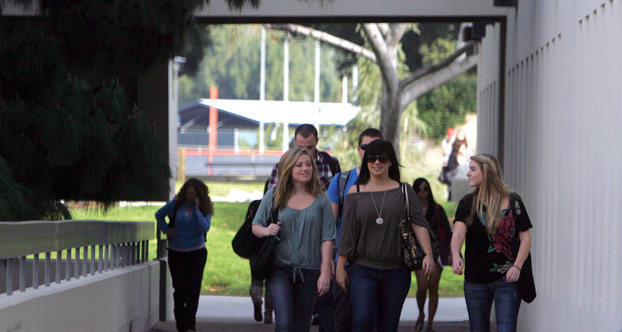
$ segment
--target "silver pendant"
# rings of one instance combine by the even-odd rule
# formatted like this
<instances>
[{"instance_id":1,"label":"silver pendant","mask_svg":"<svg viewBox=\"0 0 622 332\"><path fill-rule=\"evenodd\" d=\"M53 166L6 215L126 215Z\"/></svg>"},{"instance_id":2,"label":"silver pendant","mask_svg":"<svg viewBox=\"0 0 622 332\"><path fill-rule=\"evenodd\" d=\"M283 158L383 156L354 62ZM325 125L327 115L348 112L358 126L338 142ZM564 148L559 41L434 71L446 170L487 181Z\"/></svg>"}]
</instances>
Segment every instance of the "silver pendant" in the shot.
<instances>
[{"instance_id":1,"label":"silver pendant","mask_svg":"<svg viewBox=\"0 0 622 332\"><path fill-rule=\"evenodd\" d=\"M382 225L384 221L381 217L380 217L376 219L376 223L379 225Z\"/></svg>"}]
</instances>

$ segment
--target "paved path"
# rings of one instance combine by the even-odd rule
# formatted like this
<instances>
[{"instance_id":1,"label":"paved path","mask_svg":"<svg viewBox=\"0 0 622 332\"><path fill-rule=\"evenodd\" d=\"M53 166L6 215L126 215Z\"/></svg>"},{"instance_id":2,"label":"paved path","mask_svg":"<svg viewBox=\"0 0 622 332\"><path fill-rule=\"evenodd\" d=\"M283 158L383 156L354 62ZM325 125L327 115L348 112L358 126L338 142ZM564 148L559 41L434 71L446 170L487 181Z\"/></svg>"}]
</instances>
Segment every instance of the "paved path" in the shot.
<instances>
[{"instance_id":1,"label":"paved path","mask_svg":"<svg viewBox=\"0 0 622 332\"><path fill-rule=\"evenodd\" d=\"M270 332L274 330L274 326L255 322L252 317L253 307L249 297L207 296L201 296L197 316L197 332L204 332ZM464 298L440 298L439 307L435 318L434 331L439 332L468 332L468 319ZM414 324L418 314L415 298L408 298L403 308L400 325L400 331L414 331ZM175 332L175 325L173 321L158 323L150 332ZM318 332L317 326L312 326L311 331Z\"/></svg>"}]
</instances>

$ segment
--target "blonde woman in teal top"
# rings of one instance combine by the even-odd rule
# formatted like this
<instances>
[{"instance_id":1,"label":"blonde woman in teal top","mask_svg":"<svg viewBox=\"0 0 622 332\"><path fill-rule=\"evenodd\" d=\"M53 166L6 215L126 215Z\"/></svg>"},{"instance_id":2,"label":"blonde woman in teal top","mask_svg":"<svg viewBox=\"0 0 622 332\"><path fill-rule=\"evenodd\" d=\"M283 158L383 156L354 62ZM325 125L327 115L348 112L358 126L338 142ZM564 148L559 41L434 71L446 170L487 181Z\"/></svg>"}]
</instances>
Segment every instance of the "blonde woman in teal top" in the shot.
<instances>
[{"instance_id":1,"label":"blonde woman in teal top","mask_svg":"<svg viewBox=\"0 0 622 332\"><path fill-rule=\"evenodd\" d=\"M304 148L294 147L286 152L280 160L278 172L279 178L277 187L269 190L263 198L253 222L253 233L259 237L274 236L278 234L280 241L276 249L273 268L267 282L269 291L273 299L276 332L309 331L313 308L318 296L322 296L330 290L332 256L336 231L330 200L322 190L322 185L317 176L317 169L310 152ZM273 207L278 209L278 222L266 226Z\"/></svg>"}]
</instances>

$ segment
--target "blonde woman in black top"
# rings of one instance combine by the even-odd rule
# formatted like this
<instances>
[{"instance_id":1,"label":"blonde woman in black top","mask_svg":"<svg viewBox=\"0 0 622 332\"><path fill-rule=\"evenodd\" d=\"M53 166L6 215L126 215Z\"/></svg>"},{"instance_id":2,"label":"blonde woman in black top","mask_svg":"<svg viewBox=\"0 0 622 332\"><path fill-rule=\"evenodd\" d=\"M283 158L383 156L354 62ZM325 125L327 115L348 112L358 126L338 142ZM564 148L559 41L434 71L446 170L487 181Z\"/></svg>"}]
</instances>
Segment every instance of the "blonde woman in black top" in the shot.
<instances>
[{"instance_id":1,"label":"blonde woman in black top","mask_svg":"<svg viewBox=\"0 0 622 332\"><path fill-rule=\"evenodd\" d=\"M451 246L454 273L462 274L466 264L464 290L471 332L489 332L491 307L494 301L498 332L515 332L517 327L517 319L521 298L528 294L521 294L518 281L522 273L531 273L528 257L531 243L530 233L531 223L525 207L520 197L510 191L503 181L501 168L496 158L490 155L480 154L472 157L467 175L470 186L476 188L474 192L463 197L460 201L457 209ZM465 262L458 255L466 238Z\"/></svg>"},{"instance_id":2,"label":"blonde woman in black top","mask_svg":"<svg viewBox=\"0 0 622 332\"><path fill-rule=\"evenodd\" d=\"M379 331L393 332L397 330L403 305L411 284L411 273L406 267L401 256L399 222L405 215L405 196L401 189L399 167L394 148L390 142L383 140L376 140L369 144L365 151L358 181L348 192L348 198L345 202L336 276L337 282L343 289L350 288L353 322L352 327L354 332L371 331L376 324ZM422 213L420 204L411 186L406 184L410 216L413 229L420 244L426 253L423 263L423 270L426 275L434 271L434 263L427 223ZM347 260L352 263L349 276L346 272L345 266Z\"/></svg>"}]
</instances>

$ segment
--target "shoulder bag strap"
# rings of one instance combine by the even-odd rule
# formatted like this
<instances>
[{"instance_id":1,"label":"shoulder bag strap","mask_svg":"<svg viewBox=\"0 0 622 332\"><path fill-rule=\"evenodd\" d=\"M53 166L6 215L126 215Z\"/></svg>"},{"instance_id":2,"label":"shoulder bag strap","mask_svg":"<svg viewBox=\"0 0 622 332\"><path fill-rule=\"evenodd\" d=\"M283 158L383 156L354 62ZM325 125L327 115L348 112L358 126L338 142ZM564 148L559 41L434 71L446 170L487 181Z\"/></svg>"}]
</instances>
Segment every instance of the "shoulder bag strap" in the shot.
<instances>
[{"instance_id":1,"label":"shoulder bag strap","mask_svg":"<svg viewBox=\"0 0 622 332\"><path fill-rule=\"evenodd\" d=\"M404 219L408 219L409 217L409 203L408 192L406 186L407 185L403 182L399 185L401 185L402 192L404 193L405 197L405 208L406 218Z\"/></svg>"},{"instance_id":2,"label":"shoulder bag strap","mask_svg":"<svg viewBox=\"0 0 622 332\"><path fill-rule=\"evenodd\" d=\"M441 219L440 215L439 204L435 204L436 210L437 220L439 231L440 239L441 241L445 241L446 237L445 232L441 224Z\"/></svg>"}]
</instances>

